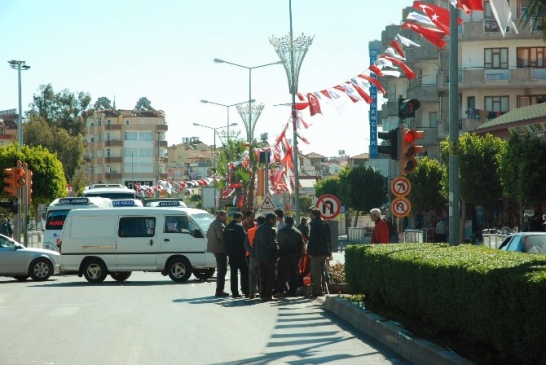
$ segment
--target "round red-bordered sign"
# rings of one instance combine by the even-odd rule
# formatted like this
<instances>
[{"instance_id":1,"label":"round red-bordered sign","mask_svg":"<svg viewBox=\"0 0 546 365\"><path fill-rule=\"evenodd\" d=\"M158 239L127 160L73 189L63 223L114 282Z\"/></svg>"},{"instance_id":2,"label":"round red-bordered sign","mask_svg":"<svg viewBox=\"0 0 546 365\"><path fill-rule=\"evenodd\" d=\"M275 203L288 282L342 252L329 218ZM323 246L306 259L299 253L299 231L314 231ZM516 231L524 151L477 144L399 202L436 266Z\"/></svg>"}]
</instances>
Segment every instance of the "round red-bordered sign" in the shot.
<instances>
[{"instance_id":1,"label":"round red-bordered sign","mask_svg":"<svg viewBox=\"0 0 546 365\"><path fill-rule=\"evenodd\" d=\"M320 196L317 201L315 206L320 210L321 217L326 220L330 220L336 218L339 214L341 210L341 203L339 199L335 196L330 194L325 194Z\"/></svg>"},{"instance_id":2,"label":"round red-bordered sign","mask_svg":"<svg viewBox=\"0 0 546 365\"><path fill-rule=\"evenodd\" d=\"M411 204L406 198L402 197L396 197L391 203L391 211L393 215L400 218L400 217L404 217L408 215L411 210Z\"/></svg>"},{"instance_id":3,"label":"round red-bordered sign","mask_svg":"<svg viewBox=\"0 0 546 365\"><path fill-rule=\"evenodd\" d=\"M411 190L411 184L409 180L407 178L403 177L396 177L391 183L391 190L394 195L399 196L405 196L409 194Z\"/></svg>"}]
</instances>

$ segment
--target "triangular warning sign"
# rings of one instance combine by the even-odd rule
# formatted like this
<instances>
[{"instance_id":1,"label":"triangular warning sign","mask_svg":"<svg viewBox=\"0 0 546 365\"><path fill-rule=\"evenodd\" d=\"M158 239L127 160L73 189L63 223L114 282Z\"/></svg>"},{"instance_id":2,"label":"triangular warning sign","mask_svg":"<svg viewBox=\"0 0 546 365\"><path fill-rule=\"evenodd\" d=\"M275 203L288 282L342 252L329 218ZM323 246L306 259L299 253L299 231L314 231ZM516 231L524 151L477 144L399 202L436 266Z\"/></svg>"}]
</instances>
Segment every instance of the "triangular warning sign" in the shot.
<instances>
[{"instance_id":1,"label":"triangular warning sign","mask_svg":"<svg viewBox=\"0 0 546 365\"><path fill-rule=\"evenodd\" d=\"M269 211L270 210L272 211L276 209L276 208L270 196L265 196L261 206L260 209L261 210Z\"/></svg>"}]
</instances>

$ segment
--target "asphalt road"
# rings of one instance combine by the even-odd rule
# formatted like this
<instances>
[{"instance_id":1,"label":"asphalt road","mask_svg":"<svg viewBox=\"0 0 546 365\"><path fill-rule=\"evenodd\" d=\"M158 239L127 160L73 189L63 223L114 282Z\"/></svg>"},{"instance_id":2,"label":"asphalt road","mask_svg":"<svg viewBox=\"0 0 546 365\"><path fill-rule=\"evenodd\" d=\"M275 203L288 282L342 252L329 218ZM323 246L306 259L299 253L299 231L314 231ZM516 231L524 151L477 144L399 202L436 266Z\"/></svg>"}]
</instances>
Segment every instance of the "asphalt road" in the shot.
<instances>
[{"instance_id":1,"label":"asphalt road","mask_svg":"<svg viewBox=\"0 0 546 365\"><path fill-rule=\"evenodd\" d=\"M55 276L50 281L38 283L29 281L21 283L9 278L0 278L0 320L1 326L0 365L23 364L43 365L128 364L318 364L325 363L348 364L409 364L384 346L369 338L357 335L327 312L316 302L302 297L284 299L278 302L264 303L258 300L251 300L213 297L215 283L195 281L192 277L186 284L175 284L158 273L134 273L126 283L118 283L109 278L103 284L93 285L76 276Z\"/></svg>"}]
</instances>

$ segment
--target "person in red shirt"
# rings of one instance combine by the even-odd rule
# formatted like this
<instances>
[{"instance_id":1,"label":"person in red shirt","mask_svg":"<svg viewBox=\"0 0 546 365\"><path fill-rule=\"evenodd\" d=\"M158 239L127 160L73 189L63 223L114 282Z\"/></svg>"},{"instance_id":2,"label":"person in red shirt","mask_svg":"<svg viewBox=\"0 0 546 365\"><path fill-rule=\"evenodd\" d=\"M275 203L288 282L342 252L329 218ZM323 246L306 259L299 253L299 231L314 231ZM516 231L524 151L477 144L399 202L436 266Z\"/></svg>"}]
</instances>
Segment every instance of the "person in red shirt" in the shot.
<instances>
[{"instance_id":1,"label":"person in red shirt","mask_svg":"<svg viewBox=\"0 0 546 365\"><path fill-rule=\"evenodd\" d=\"M379 243L389 243L390 239L389 229L386 221L381 218L381 211L377 208L375 208L370 211L370 217L375 224L371 241L372 244Z\"/></svg>"}]
</instances>

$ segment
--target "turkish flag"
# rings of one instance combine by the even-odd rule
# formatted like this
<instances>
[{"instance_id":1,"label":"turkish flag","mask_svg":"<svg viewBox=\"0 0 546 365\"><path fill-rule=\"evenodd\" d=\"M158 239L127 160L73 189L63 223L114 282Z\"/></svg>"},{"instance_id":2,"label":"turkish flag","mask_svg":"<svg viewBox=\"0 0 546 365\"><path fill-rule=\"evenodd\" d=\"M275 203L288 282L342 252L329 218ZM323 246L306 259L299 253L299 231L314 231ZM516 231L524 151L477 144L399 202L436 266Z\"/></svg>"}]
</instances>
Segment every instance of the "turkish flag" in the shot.
<instances>
[{"instance_id":1,"label":"turkish flag","mask_svg":"<svg viewBox=\"0 0 546 365\"><path fill-rule=\"evenodd\" d=\"M445 46L446 42L441 39L445 37L446 33L440 30L421 26L413 23L404 22L401 28L406 28L411 30L419 34L425 38L425 39L434 44L441 49Z\"/></svg>"},{"instance_id":2,"label":"turkish flag","mask_svg":"<svg viewBox=\"0 0 546 365\"><path fill-rule=\"evenodd\" d=\"M405 57L405 55L400 45L396 40L392 40L390 44L398 53L400 56Z\"/></svg>"},{"instance_id":3,"label":"turkish flag","mask_svg":"<svg viewBox=\"0 0 546 365\"><path fill-rule=\"evenodd\" d=\"M317 97L312 93L308 93L307 96L309 102L310 114L312 116L313 116L318 113L322 114L319 101Z\"/></svg>"},{"instance_id":4,"label":"turkish flag","mask_svg":"<svg viewBox=\"0 0 546 365\"><path fill-rule=\"evenodd\" d=\"M416 76L414 72L403 62L402 61L390 56L382 55L381 54L380 58L384 58L388 60L397 65L403 69L408 80L414 79Z\"/></svg>"},{"instance_id":5,"label":"turkish flag","mask_svg":"<svg viewBox=\"0 0 546 365\"><path fill-rule=\"evenodd\" d=\"M461 8L467 13L465 14L470 14L471 11L484 11L483 2L483 0L458 0L459 6Z\"/></svg>"},{"instance_id":6,"label":"turkish flag","mask_svg":"<svg viewBox=\"0 0 546 365\"><path fill-rule=\"evenodd\" d=\"M434 5L420 1L413 1L413 7L414 9L423 11L432 22L441 30L445 33L449 35L450 33L450 10ZM458 18L458 24L461 24L462 19Z\"/></svg>"}]
</instances>

